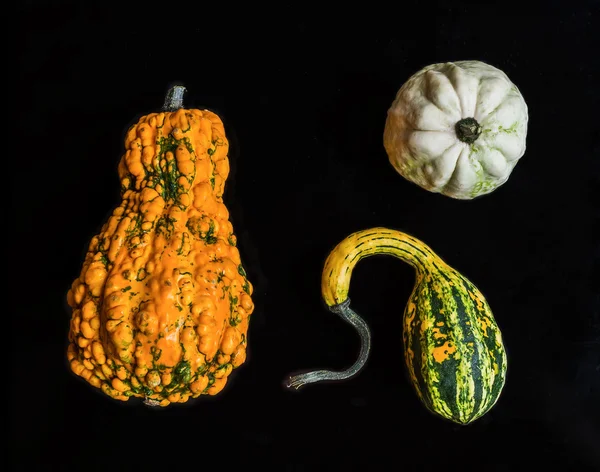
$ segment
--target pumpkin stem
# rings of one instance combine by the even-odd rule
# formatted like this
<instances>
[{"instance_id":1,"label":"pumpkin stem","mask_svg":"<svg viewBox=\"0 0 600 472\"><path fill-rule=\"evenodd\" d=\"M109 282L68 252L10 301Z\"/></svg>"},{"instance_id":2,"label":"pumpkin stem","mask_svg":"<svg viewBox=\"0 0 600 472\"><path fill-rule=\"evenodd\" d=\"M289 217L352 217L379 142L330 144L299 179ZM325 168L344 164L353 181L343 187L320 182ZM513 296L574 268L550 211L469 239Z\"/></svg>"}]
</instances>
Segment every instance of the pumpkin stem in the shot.
<instances>
[{"instance_id":1,"label":"pumpkin stem","mask_svg":"<svg viewBox=\"0 0 600 472\"><path fill-rule=\"evenodd\" d=\"M335 371L323 370L311 371L289 377L285 385L288 388L293 388L297 390L304 385L321 381L331 380L336 381L347 379L353 376L361 370L366 362L370 349L371 335L367 323L355 312L350 307L350 300L348 297L344 302L329 307L329 310L339 315L343 319L349 323L357 330L360 337L361 343L360 351L357 359L354 364L344 371Z\"/></svg>"},{"instance_id":2,"label":"pumpkin stem","mask_svg":"<svg viewBox=\"0 0 600 472\"><path fill-rule=\"evenodd\" d=\"M185 86L179 85L173 85L168 91L166 95L163 107L163 111L175 111L183 107L183 96L186 90Z\"/></svg>"},{"instance_id":3,"label":"pumpkin stem","mask_svg":"<svg viewBox=\"0 0 600 472\"><path fill-rule=\"evenodd\" d=\"M464 118L457 122L455 126L456 135L460 141L470 144L477 140L481 133L482 129L478 122L473 118Z\"/></svg>"}]
</instances>

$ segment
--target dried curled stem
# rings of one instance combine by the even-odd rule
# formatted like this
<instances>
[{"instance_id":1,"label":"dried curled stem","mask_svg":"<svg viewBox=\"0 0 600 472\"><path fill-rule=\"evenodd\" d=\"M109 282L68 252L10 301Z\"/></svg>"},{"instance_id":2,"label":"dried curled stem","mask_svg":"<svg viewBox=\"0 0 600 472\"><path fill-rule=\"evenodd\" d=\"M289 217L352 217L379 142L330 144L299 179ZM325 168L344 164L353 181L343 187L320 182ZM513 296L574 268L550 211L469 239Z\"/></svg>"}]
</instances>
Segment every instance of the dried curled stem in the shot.
<instances>
[{"instance_id":1,"label":"dried curled stem","mask_svg":"<svg viewBox=\"0 0 600 472\"><path fill-rule=\"evenodd\" d=\"M321 370L311 371L291 376L287 380L285 384L287 388L299 389L303 386L312 383L329 380L336 381L348 379L358 373L363 367L366 362L370 352L371 336L369 328L366 322L355 312L350 307L350 300L348 297L344 302L330 307L330 311L337 314L343 319L352 325L357 331L360 337L361 343L360 351L357 359L354 364L347 369L340 371Z\"/></svg>"}]
</instances>

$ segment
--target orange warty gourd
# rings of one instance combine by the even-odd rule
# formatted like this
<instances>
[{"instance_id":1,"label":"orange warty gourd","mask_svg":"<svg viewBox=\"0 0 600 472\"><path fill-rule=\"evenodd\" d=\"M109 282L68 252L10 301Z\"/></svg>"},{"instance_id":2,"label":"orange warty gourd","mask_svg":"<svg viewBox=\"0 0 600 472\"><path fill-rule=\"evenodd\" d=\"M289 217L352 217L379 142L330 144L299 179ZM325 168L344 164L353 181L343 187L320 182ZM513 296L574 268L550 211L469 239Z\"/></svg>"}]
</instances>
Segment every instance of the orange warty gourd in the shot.
<instances>
[{"instance_id":1,"label":"orange warty gourd","mask_svg":"<svg viewBox=\"0 0 600 472\"><path fill-rule=\"evenodd\" d=\"M183 86L176 86L170 89L162 112L145 115L125 135L125 152L118 166L122 201L91 241L79 277L73 282L66 298L72 310L67 357L73 372L114 399L126 401L131 397L139 397L152 406L184 402L204 394L215 395L223 389L230 373L246 360L248 321L253 310L252 287L243 268L228 210L223 202L224 185L229 173L228 142L221 119L212 111L182 108Z\"/></svg>"}]
</instances>

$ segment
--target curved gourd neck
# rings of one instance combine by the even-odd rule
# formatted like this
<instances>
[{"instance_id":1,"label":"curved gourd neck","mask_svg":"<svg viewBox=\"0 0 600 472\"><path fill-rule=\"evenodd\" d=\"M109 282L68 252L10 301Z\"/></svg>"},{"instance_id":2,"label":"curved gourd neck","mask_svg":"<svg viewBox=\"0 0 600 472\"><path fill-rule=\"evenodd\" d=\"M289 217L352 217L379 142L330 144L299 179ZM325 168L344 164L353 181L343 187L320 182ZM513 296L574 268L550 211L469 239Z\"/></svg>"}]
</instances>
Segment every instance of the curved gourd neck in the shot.
<instances>
[{"instance_id":1,"label":"curved gourd neck","mask_svg":"<svg viewBox=\"0 0 600 472\"><path fill-rule=\"evenodd\" d=\"M353 365L342 371L319 370L302 373L290 377L285 385L289 388L299 388L304 385L325 380L341 380L349 378L361 370L366 362L370 351L370 342L371 336L367 323L355 312L350 307L350 301L348 294L352 270L361 259L373 255L382 254L394 256L412 265L416 269L418 277L423 274L443 263L435 253L426 245L417 239L399 231L382 228L372 228L351 234L339 243L332 251L326 261L322 275L322 296L330 311L338 314L355 328L360 336L361 346L359 356Z\"/></svg>"},{"instance_id":2,"label":"curved gourd neck","mask_svg":"<svg viewBox=\"0 0 600 472\"><path fill-rule=\"evenodd\" d=\"M359 261L366 257L379 254L392 255L411 265L420 274L425 273L434 261L439 264L443 261L423 242L400 231L383 228L373 228L354 233L341 241L331 253L326 261L322 276L322 297L329 307L343 303L348 297L351 272Z\"/></svg>"}]
</instances>

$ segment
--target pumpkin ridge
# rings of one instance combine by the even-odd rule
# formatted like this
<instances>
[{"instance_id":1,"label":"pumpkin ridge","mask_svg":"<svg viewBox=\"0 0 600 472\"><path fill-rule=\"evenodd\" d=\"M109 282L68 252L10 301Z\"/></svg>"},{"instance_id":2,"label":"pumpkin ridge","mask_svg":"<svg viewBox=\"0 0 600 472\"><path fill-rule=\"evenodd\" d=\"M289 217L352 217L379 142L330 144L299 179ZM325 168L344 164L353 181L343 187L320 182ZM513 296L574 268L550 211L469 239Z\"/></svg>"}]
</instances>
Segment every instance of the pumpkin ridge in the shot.
<instances>
[{"instance_id":1,"label":"pumpkin ridge","mask_svg":"<svg viewBox=\"0 0 600 472\"><path fill-rule=\"evenodd\" d=\"M383 135L383 144L390 163L397 172L407 180L431 192L438 193L457 199L467 200L488 194L506 183L517 162L525 154L528 119L528 108L519 90L501 70L480 61L457 61L429 65L412 75L398 90L388 110ZM451 159L447 152L452 146L440 153L438 136L422 132L431 129L452 131L455 144L466 144L486 155L487 166L483 169L478 159L459 158L454 163L455 167L451 169ZM491 152L495 147L503 149L499 154ZM482 133L494 139L481 140Z\"/></svg>"}]
</instances>

